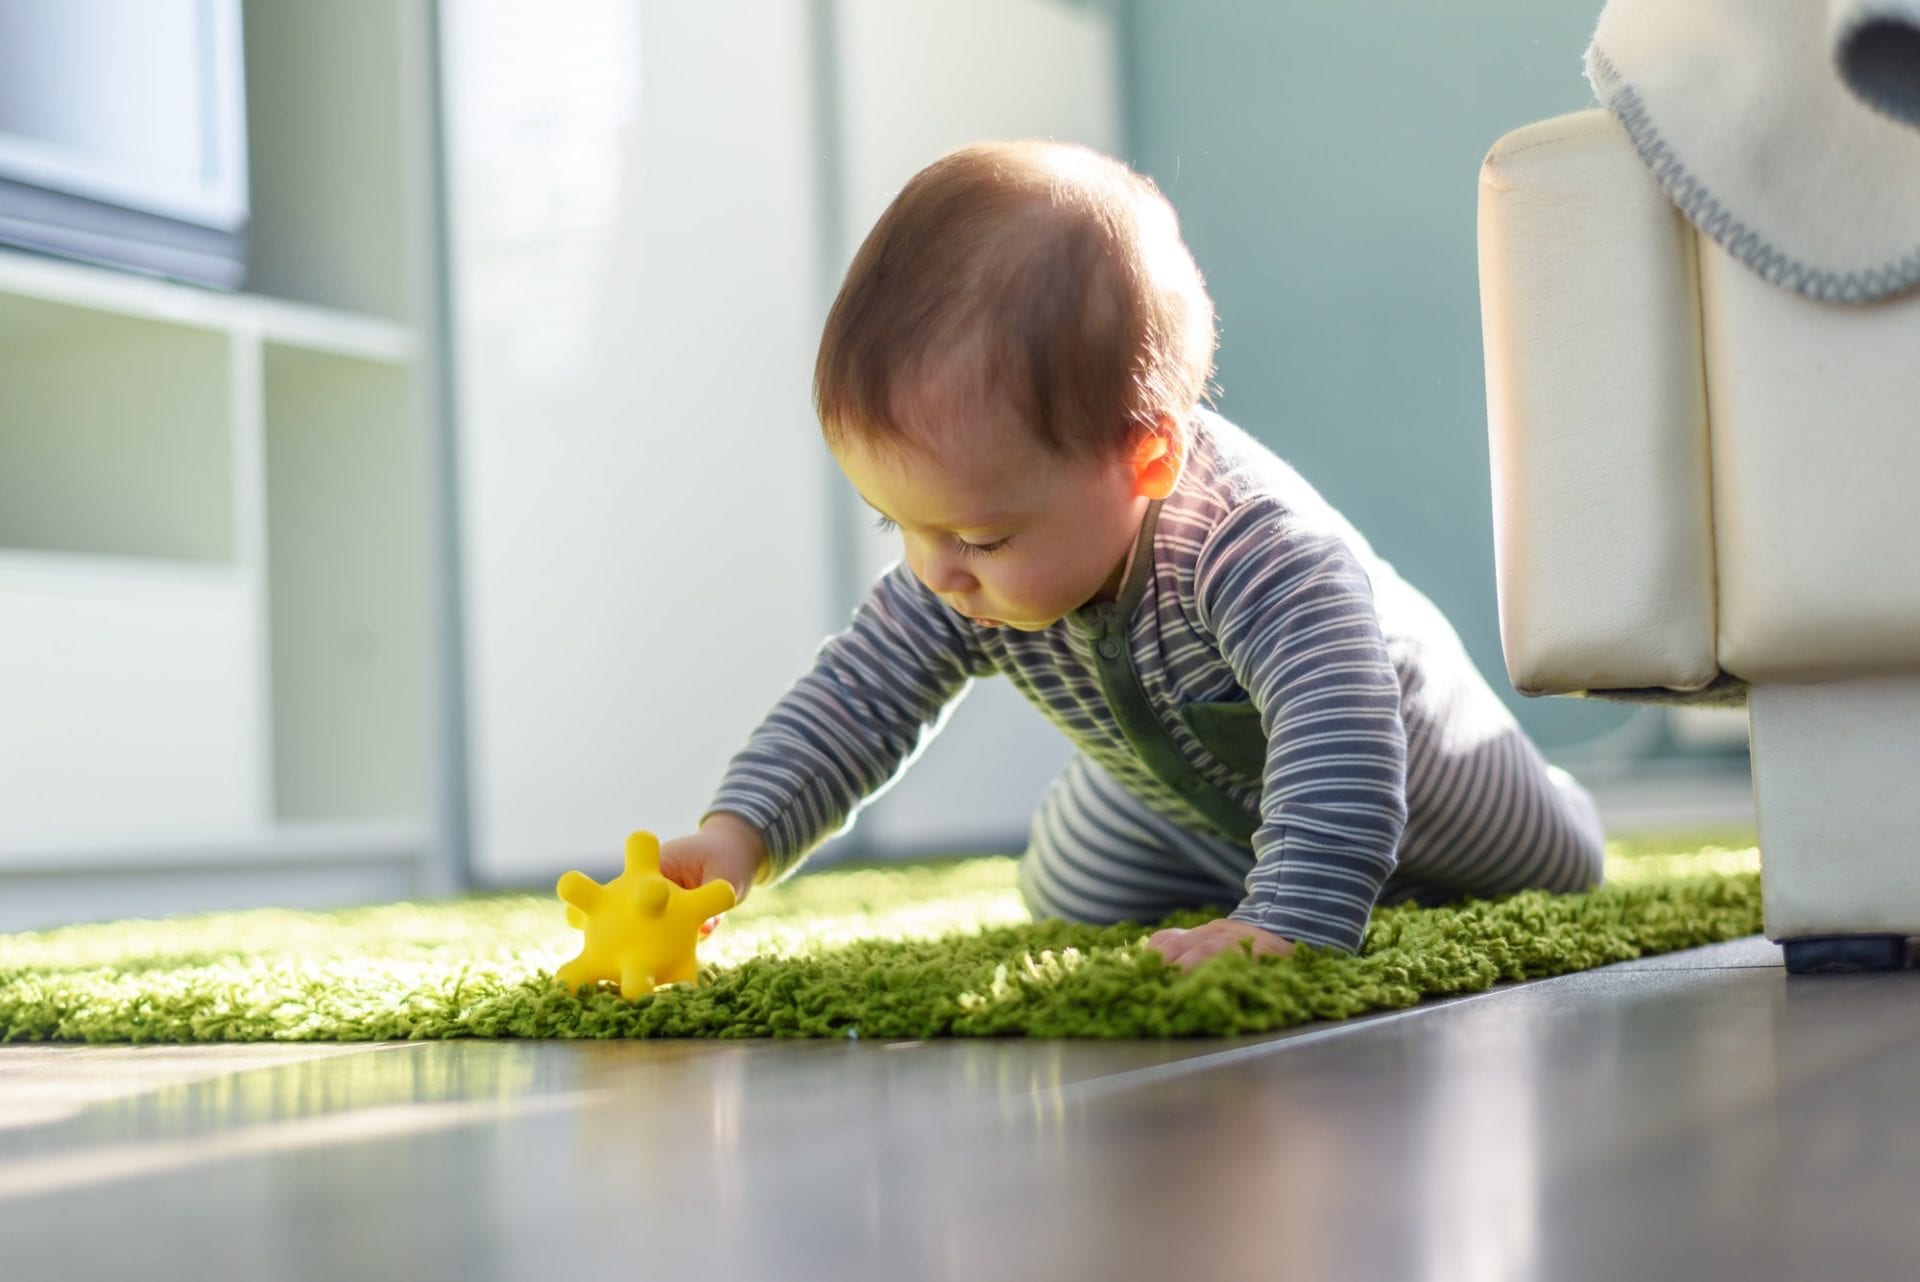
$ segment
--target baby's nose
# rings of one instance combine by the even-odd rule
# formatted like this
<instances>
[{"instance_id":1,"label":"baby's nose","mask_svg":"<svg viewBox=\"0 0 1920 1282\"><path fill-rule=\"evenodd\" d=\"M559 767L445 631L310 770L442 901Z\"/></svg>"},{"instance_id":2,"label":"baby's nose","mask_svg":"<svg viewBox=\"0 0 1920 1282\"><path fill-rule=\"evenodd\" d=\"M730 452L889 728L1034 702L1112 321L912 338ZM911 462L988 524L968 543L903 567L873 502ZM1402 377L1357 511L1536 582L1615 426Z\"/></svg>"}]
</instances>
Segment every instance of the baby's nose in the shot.
<instances>
[{"instance_id":1,"label":"baby's nose","mask_svg":"<svg viewBox=\"0 0 1920 1282\"><path fill-rule=\"evenodd\" d=\"M916 572L929 589L949 599L955 594L971 591L978 586L977 581L955 553L940 548L923 548L917 560Z\"/></svg>"},{"instance_id":2,"label":"baby's nose","mask_svg":"<svg viewBox=\"0 0 1920 1282\"><path fill-rule=\"evenodd\" d=\"M941 557L928 566L927 585L935 592L951 599L955 595L971 591L978 587L977 579L954 558Z\"/></svg>"}]
</instances>

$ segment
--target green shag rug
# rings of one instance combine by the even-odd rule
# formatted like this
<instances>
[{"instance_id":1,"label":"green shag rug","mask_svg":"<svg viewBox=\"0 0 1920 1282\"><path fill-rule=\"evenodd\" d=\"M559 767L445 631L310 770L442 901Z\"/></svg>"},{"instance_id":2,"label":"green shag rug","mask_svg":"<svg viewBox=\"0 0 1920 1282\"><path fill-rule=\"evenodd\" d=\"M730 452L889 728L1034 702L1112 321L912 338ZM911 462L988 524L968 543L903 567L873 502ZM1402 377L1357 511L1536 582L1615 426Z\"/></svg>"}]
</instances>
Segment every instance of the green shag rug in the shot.
<instances>
[{"instance_id":1,"label":"green shag rug","mask_svg":"<svg viewBox=\"0 0 1920 1282\"><path fill-rule=\"evenodd\" d=\"M1440 908L1396 907L1375 911L1361 956L1305 950L1289 958L1222 956L1187 974L1168 966L1142 942L1150 928L1029 923L1014 887L1014 861L1000 856L901 868L819 872L755 894L701 946L702 979L629 1003L609 988L577 995L557 987L550 973L579 950L557 898L508 894L327 912L264 910L72 927L0 937L0 1038L9 1041L139 1042L304 1041L447 1038L784 1037L914 1038L1006 1035L1115 1038L1246 1035L1367 1013L1751 934L1761 927L1760 891L1751 834L1694 837L1610 845L1605 887L1570 897L1534 892ZM1172 918L1171 925L1195 925L1204 913Z\"/></svg>"}]
</instances>

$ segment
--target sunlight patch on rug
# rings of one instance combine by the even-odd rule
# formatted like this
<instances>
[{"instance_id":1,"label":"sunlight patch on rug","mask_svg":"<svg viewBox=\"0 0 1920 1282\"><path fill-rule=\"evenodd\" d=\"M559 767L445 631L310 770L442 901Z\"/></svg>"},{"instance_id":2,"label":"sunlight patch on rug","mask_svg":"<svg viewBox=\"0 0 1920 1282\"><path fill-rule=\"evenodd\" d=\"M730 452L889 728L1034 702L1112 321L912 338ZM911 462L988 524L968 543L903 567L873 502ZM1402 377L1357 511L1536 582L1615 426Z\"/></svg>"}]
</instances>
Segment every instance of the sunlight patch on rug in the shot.
<instances>
[{"instance_id":1,"label":"sunlight patch on rug","mask_svg":"<svg viewBox=\"0 0 1920 1282\"><path fill-rule=\"evenodd\" d=\"M1435 908L1400 906L1376 911L1360 957L1305 949L1293 958L1222 957L1189 974L1167 966L1143 942L1156 925L1103 927L1029 922L1014 885L1014 861L1002 857L816 873L755 894L701 947L702 979L629 1003L607 988L570 994L550 977L580 946L555 897L518 894L318 912L266 910L72 927L0 937L0 1038L11 1041L339 1041L464 1037L922 1037L988 1035L1139 1037L1243 1035L1353 1015L1752 934L1760 928L1758 857L1749 834L1682 834L1609 845L1606 886L1578 896L1532 892ZM1208 914L1184 914L1168 923L1194 925Z\"/></svg>"}]
</instances>

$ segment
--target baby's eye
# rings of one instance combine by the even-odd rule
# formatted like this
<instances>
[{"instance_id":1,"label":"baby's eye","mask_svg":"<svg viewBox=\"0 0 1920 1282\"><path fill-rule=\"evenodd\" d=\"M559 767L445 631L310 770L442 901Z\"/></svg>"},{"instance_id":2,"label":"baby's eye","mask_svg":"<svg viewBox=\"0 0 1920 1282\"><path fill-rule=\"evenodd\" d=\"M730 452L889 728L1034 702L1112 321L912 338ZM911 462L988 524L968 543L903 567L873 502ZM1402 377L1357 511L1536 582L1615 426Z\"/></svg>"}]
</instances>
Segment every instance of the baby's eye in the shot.
<instances>
[{"instance_id":1,"label":"baby's eye","mask_svg":"<svg viewBox=\"0 0 1920 1282\"><path fill-rule=\"evenodd\" d=\"M1003 538L990 543L982 544L969 543L963 540L956 540L957 546L962 556L988 556L1003 548L1009 543L1010 539Z\"/></svg>"},{"instance_id":2,"label":"baby's eye","mask_svg":"<svg viewBox=\"0 0 1920 1282\"><path fill-rule=\"evenodd\" d=\"M898 529L897 523L890 518L882 515L875 518L875 528L882 533L890 533Z\"/></svg>"}]
</instances>

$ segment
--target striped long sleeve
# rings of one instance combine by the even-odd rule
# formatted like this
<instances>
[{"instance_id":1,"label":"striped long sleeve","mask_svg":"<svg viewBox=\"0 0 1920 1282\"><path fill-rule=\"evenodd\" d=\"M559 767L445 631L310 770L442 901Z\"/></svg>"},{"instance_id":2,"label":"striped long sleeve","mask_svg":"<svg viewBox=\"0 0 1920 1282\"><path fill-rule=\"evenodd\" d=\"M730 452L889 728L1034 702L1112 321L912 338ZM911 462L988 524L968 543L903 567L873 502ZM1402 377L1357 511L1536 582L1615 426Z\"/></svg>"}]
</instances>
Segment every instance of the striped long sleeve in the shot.
<instances>
[{"instance_id":1,"label":"striped long sleeve","mask_svg":"<svg viewBox=\"0 0 1920 1282\"><path fill-rule=\"evenodd\" d=\"M990 670L974 647L968 626L923 589L903 563L878 580L846 629L823 643L810 670L790 687L730 763L707 813L726 811L746 819L765 837L775 875L782 874L817 844L848 826L863 801L886 785L936 732L946 713L965 693L973 676Z\"/></svg>"},{"instance_id":2,"label":"striped long sleeve","mask_svg":"<svg viewBox=\"0 0 1920 1282\"><path fill-rule=\"evenodd\" d=\"M1376 896L1391 871L1406 819L1406 737L1400 714L1401 685L1389 656L1366 570L1344 540L1326 533L1300 535L1289 529L1289 511L1270 499L1241 504L1216 526L1199 553L1193 579L1197 620L1259 712L1268 747L1258 806L1261 823L1253 837L1255 860L1234 918L1294 939L1357 951Z\"/></svg>"}]
</instances>

